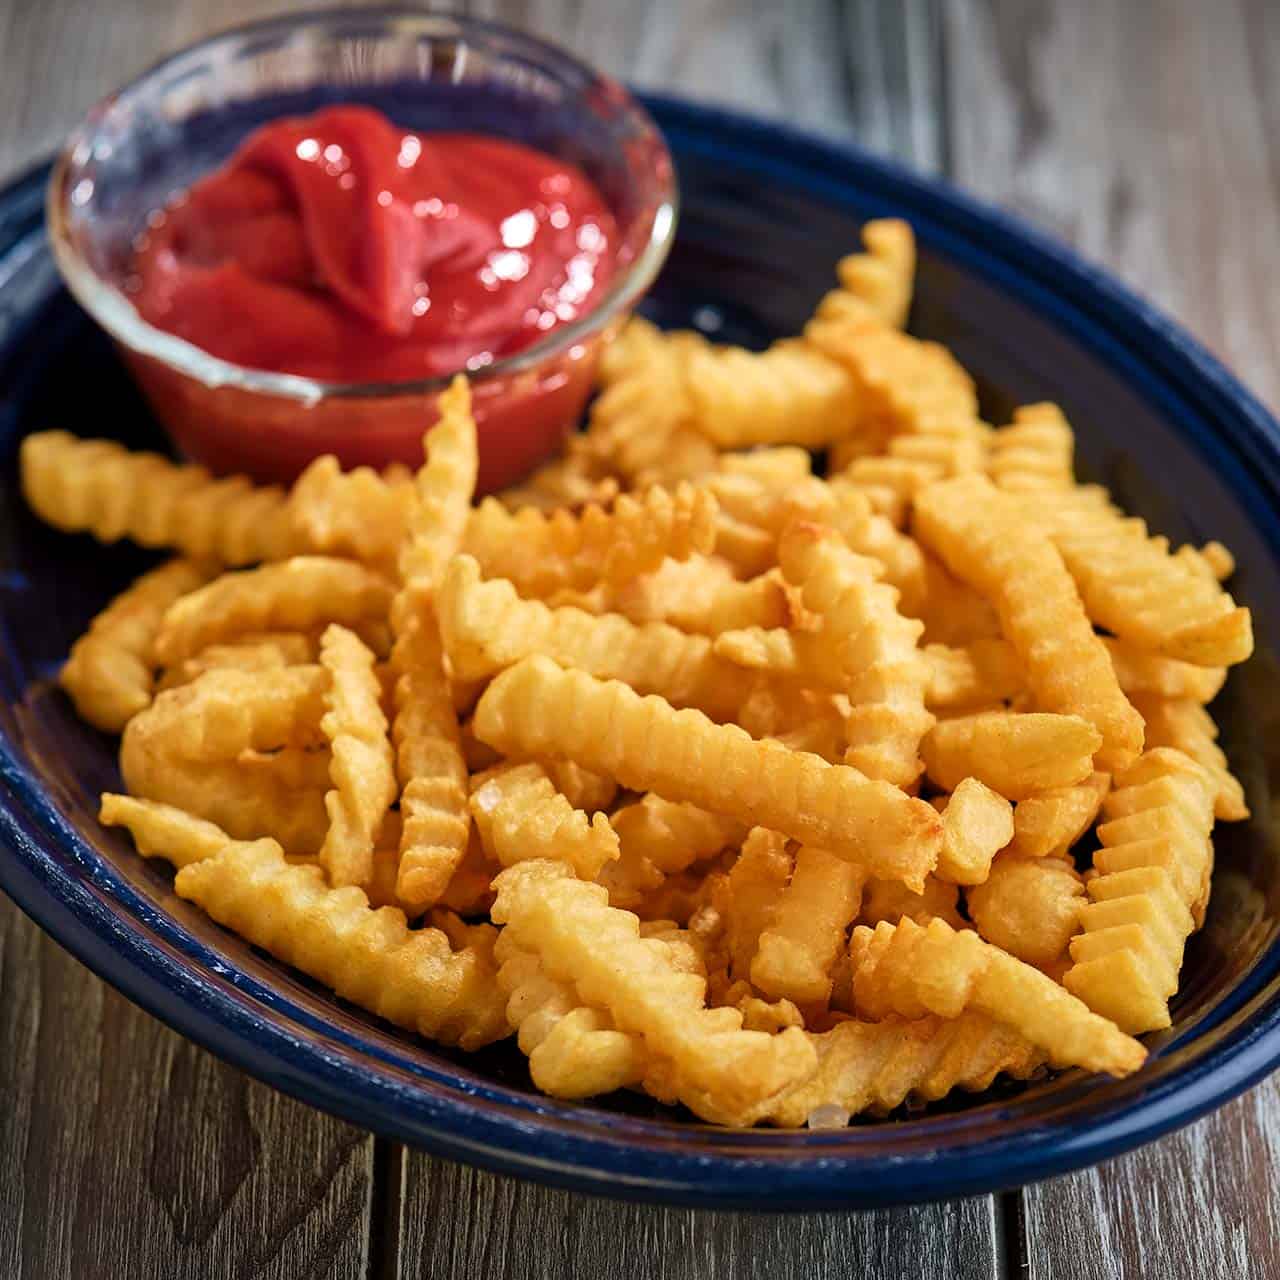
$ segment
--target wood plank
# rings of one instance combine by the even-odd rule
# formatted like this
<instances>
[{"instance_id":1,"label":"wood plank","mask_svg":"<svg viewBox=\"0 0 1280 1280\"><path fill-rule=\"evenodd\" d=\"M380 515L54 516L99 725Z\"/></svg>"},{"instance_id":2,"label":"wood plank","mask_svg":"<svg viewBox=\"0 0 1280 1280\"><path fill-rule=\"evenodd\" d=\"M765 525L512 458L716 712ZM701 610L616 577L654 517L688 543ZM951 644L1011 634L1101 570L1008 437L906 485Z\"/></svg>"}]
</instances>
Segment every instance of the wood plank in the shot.
<instances>
[{"instance_id":1,"label":"wood plank","mask_svg":"<svg viewBox=\"0 0 1280 1280\"><path fill-rule=\"evenodd\" d=\"M946 35L950 69L947 113L953 124L953 178L976 194L1013 209L1072 243L1163 307L1225 359L1270 405L1280 405L1275 299L1280 282L1280 159L1280 92L1271 73L1280 57L1280 13L1266 0L1229 0L1207 7L1194 0L1124 4L1060 4L1050 0L946 0Z\"/></svg>"},{"instance_id":2,"label":"wood plank","mask_svg":"<svg viewBox=\"0 0 1280 1280\"><path fill-rule=\"evenodd\" d=\"M374 1139L263 1086L167 1030L85 969L0 896L0 1176L5 1205L0 1213L0 1275L28 1280L234 1280L349 1279L366 1274Z\"/></svg>"},{"instance_id":3,"label":"wood plank","mask_svg":"<svg viewBox=\"0 0 1280 1280\"><path fill-rule=\"evenodd\" d=\"M736 108L860 142L929 170L940 167L945 149L940 114L940 27L937 0L909 0L892 6L865 0L834 4L826 0L795 0L783 6L768 0L656 0L648 4L597 6L565 0L471 0L471 13L511 21L567 46L608 73L639 85Z\"/></svg>"},{"instance_id":4,"label":"wood plank","mask_svg":"<svg viewBox=\"0 0 1280 1280\"><path fill-rule=\"evenodd\" d=\"M948 0L949 116L954 125L953 175L959 182L1067 239L1159 303L1233 366L1263 399L1280 406L1274 300L1280 290L1280 157L1274 141L1280 129L1280 94L1269 71L1280 57L1280 14L1264 0L1237 0L1208 7L1189 0L1163 4L1029 4L1022 0ZM1035 1280L1098 1280L1134 1276L1262 1277L1280 1275L1280 1087L1274 1079L1185 1132L1094 1170L1024 1190L1022 1216L1027 1274Z\"/></svg>"},{"instance_id":5,"label":"wood plank","mask_svg":"<svg viewBox=\"0 0 1280 1280\"><path fill-rule=\"evenodd\" d=\"M632 1280L734 1280L763 1276L775 1280L808 1280L844 1276L889 1277L910 1274L914 1280L970 1280L999 1274L997 1257L1001 1246L995 1201L988 1197L916 1208L855 1214L826 1213L798 1215L721 1213L616 1203L500 1177L415 1153L407 1154L399 1271L390 1274L439 1280L469 1280L478 1275L513 1280L540 1280L551 1275Z\"/></svg>"},{"instance_id":6,"label":"wood plank","mask_svg":"<svg viewBox=\"0 0 1280 1280\"><path fill-rule=\"evenodd\" d=\"M1280 1080L1273 1077L1243 1098L1184 1131L1116 1161L1024 1190L1024 1243L1028 1280L1125 1280L1129 1277L1196 1277L1200 1280L1272 1280L1280 1271Z\"/></svg>"}]
</instances>

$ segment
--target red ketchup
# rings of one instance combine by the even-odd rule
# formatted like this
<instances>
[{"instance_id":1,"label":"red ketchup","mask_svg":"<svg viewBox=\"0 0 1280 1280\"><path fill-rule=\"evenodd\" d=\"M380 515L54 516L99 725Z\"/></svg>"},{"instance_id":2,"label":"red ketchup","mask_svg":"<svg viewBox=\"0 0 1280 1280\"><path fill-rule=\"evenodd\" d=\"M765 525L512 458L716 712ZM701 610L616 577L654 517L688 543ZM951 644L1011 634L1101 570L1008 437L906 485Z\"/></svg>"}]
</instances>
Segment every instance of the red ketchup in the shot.
<instances>
[{"instance_id":1,"label":"red ketchup","mask_svg":"<svg viewBox=\"0 0 1280 1280\"><path fill-rule=\"evenodd\" d=\"M403 382L463 371L478 373L592 309L615 271L618 236L608 205L584 173L563 160L499 138L457 133L413 134L368 108L342 105L309 117L276 120L251 135L227 164L153 215L137 246L129 292L143 319L231 363L333 382ZM254 420L250 400L210 415L210 406L173 403L194 389L167 384L150 361L141 370L144 386L186 450L220 470L247 469L263 478L289 479L319 452L337 452L345 464L420 461L420 438L432 415L421 400L390 413L390 401L347 400ZM579 408L593 362L578 348L576 367L497 392L476 394L482 439L482 481L491 486L515 477L548 452L547 428L558 435L571 419L545 400L559 392ZM234 398L233 392L201 388L208 395Z\"/></svg>"}]
</instances>

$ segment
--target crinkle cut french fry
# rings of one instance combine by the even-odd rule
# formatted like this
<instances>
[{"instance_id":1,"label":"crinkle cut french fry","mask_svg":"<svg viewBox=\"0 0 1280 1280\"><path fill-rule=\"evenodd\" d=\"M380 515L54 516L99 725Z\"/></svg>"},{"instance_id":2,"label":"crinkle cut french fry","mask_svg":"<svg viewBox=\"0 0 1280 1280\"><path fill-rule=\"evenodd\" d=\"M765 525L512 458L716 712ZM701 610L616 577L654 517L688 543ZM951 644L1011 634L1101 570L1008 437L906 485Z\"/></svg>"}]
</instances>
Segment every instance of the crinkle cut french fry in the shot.
<instances>
[{"instance_id":1,"label":"crinkle cut french fry","mask_svg":"<svg viewBox=\"0 0 1280 1280\"><path fill-rule=\"evenodd\" d=\"M504 867L532 858L563 859L584 879L594 879L606 863L619 857L619 841L606 814L598 813L592 818L574 807L555 788L547 773L536 763L500 766L473 779L469 806L488 855Z\"/></svg>"},{"instance_id":2,"label":"crinkle cut french fry","mask_svg":"<svg viewBox=\"0 0 1280 1280\"><path fill-rule=\"evenodd\" d=\"M1080 784L1040 791L1019 801L1014 810L1014 836L1009 848L1011 852L1027 858L1066 854L1079 838L1092 826L1111 784L1111 774L1097 772Z\"/></svg>"},{"instance_id":3,"label":"crinkle cut french fry","mask_svg":"<svg viewBox=\"0 0 1280 1280\"><path fill-rule=\"evenodd\" d=\"M816 1058L803 1033L795 1028L775 1036L741 1030L741 1015L735 1010L709 1010L705 1003L705 980L680 970L662 941L639 938L639 922L633 914L608 907L603 887L575 879L568 864L533 861L510 867L497 878L493 918L513 932L513 944L536 954L551 976L572 982L582 1001L608 1011L619 1029L642 1036L649 1055L664 1060L656 1077L651 1063L645 1087L673 1094L704 1117L728 1119L761 1103L811 1072Z\"/></svg>"},{"instance_id":4,"label":"crinkle cut french fry","mask_svg":"<svg viewBox=\"0 0 1280 1280\"><path fill-rule=\"evenodd\" d=\"M934 721L923 705L928 671L917 647L922 624L903 617L897 610L898 592L880 581L879 563L850 551L835 531L802 522L790 526L779 542L780 565L789 583L801 589L804 604L822 619L823 630L848 674L842 690L852 703L846 722L846 762L867 775L906 788L913 786L923 767L919 755L920 741Z\"/></svg>"},{"instance_id":5,"label":"crinkle cut french fry","mask_svg":"<svg viewBox=\"0 0 1280 1280\"><path fill-rule=\"evenodd\" d=\"M380 705L381 687L374 670L374 656L353 633L335 624L329 627L322 638L320 660L329 677L321 728L331 750L329 773L332 786L324 798L330 825L318 859L332 885L365 884L371 877L375 842L385 817L398 792L387 720Z\"/></svg>"},{"instance_id":6,"label":"crinkle cut french fry","mask_svg":"<svg viewBox=\"0 0 1280 1280\"><path fill-rule=\"evenodd\" d=\"M865 871L820 848L804 846L798 849L790 881L774 906L771 922L761 934L750 971L753 984L769 996L789 999L799 1004L825 1005L832 991L831 971L850 924L857 915Z\"/></svg>"},{"instance_id":7,"label":"crinkle cut french fry","mask_svg":"<svg viewBox=\"0 0 1280 1280\"><path fill-rule=\"evenodd\" d=\"M714 639L713 653L718 658L749 671L767 672L776 677L799 682L806 687L816 687L835 692L843 691L850 682L847 664L841 661L837 647L837 637L818 631L794 631L777 628L751 627L723 632Z\"/></svg>"},{"instance_id":8,"label":"crinkle cut french fry","mask_svg":"<svg viewBox=\"0 0 1280 1280\"><path fill-rule=\"evenodd\" d=\"M415 477L415 502L399 560L401 586L389 608L394 636L392 666L396 676L392 725L402 820L397 896L414 914L434 904L444 895L468 848L470 829L466 762L434 608L434 596L446 563L456 552L467 521L478 469L478 443L466 378L457 377L439 400L440 419L424 436L425 463Z\"/></svg>"},{"instance_id":9,"label":"crinkle cut french fry","mask_svg":"<svg viewBox=\"0 0 1280 1280\"><path fill-rule=\"evenodd\" d=\"M1088 721L1073 715L989 711L941 721L923 738L922 752L929 777L944 790L953 791L967 778L974 777L1008 800L1021 800L1045 789L1075 785L1092 774L1092 760L1102 741L1098 732Z\"/></svg>"},{"instance_id":10,"label":"crinkle cut french fry","mask_svg":"<svg viewBox=\"0 0 1280 1280\"><path fill-rule=\"evenodd\" d=\"M619 682L604 682L578 671L564 671L545 658L528 658L496 677L482 697L475 716L476 733L498 749L537 755L563 755L612 776L631 789L651 790L781 832L864 865L869 871L919 886L935 863L941 840L940 823L932 808L886 783L872 781L848 766L833 766L818 758L768 741L757 742L736 725L716 725L696 710L675 710L660 697L641 697Z\"/></svg>"},{"instance_id":11,"label":"crinkle cut french fry","mask_svg":"<svg viewBox=\"0 0 1280 1280\"><path fill-rule=\"evenodd\" d=\"M1015 409L1012 424L994 432L990 438L989 474L999 489L1016 492L1033 492L1046 489L1068 490L1074 486L1074 433L1059 407L1051 403L1037 403Z\"/></svg>"},{"instance_id":12,"label":"crinkle cut french fry","mask_svg":"<svg viewBox=\"0 0 1280 1280\"><path fill-rule=\"evenodd\" d=\"M287 667L315 663L319 649L309 633L276 632L245 636L233 642L212 645L178 664L163 671L155 686L157 693L189 684L207 671L218 669L231 669L247 672L279 671Z\"/></svg>"},{"instance_id":13,"label":"crinkle cut french fry","mask_svg":"<svg viewBox=\"0 0 1280 1280\"><path fill-rule=\"evenodd\" d=\"M372 911L364 893L356 887L328 888L320 867L289 865L275 841L261 840L251 843L229 842L222 852L182 868L175 881L175 890L250 942L331 987L339 995L404 1028L465 1049L477 1049L510 1033L503 992L498 985L492 951L496 930L472 931L473 945L455 952L444 932L434 927L408 931L404 914L391 906Z\"/></svg>"},{"instance_id":14,"label":"crinkle cut french fry","mask_svg":"<svg viewBox=\"0 0 1280 1280\"><path fill-rule=\"evenodd\" d=\"M864 251L844 256L837 264L837 275L842 292L867 310L881 322L899 329L905 327L914 284L916 257L914 234L909 224L901 219L886 218L867 221L861 229Z\"/></svg>"},{"instance_id":15,"label":"crinkle cut french fry","mask_svg":"<svg viewBox=\"0 0 1280 1280\"><path fill-rule=\"evenodd\" d=\"M395 616L396 609L419 604L439 582L449 559L457 552L469 518L479 465L476 427L471 409L471 393L465 376L456 376L438 401L439 419L423 438L426 461L414 478L415 501L410 510L407 535L400 547L399 576L404 588L392 610L393 629L406 630L404 620Z\"/></svg>"},{"instance_id":16,"label":"crinkle cut french fry","mask_svg":"<svg viewBox=\"0 0 1280 1280\"><path fill-rule=\"evenodd\" d=\"M571 761L561 759L542 762L543 766L557 789L575 808L591 814L608 810L616 798L618 789L615 781L605 775L585 769Z\"/></svg>"},{"instance_id":17,"label":"crinkle cut french fry","mask_svg":"<svg viewBox=\"0 0 1280 1280\"><path fill-rule=\"evenodd\" d=\"M451 563L437 600L440 627L453 670L466 677L484 678L533 654L542 654L563 665L581 669L601 678L623 680L641 693L658 693L675 705L694 706L718 720L732 719L743 697L740 675L731 663L715 655L709 637L690 635L664 623L635 624L618 614L594 615L575 608L550 609L540 601L520 599L511 583L501 578L481 582L479 564L469 556L457 556Z\"/></svg>"},{"instance_id":18,"label":"crinkle cut french fry","mask_svg":"<svg viewBox=\"0 0 1280 1280\"><path fill-rule=\"evenodd\" d=\"M344 473L336 457L324 454L308 465L289 493L288 511L299 544L321 554L353 558L375 567L393 567L406 532L415 494L410 477L384 476L368 467L359 467Z\"/></svg>"},{"instance_id":19,"label":"crinkle cut french fry","mask_svg":"<svg viewBox=\"0 0 1280 1280\"><path fill-rule=\"evenodd\" d=\"M922 927L905 918L896 925L880 924L874 930L855 927L852 944L855 1002L859 1011L873 1017L919 1017L930 1012L942 1017L956 1017L969 1008L1007 1023L1047 1053L1053 1064L1126 1075L1140 1068L1146 1057L1146 1049L1037 970L985 942L973 931L956 931L939 918Z\"/></svg>"},{"instance_id":20,"label":"crinkle cut french fry","mask_svg":"<svg viewBox=\"0 0 1280 1280\"><path fill-rule=\"evenodd\" d=\"M943 842L936 873L939 878L955 884L974 885L982 883L987 877L996 854L1009 844L1014 834L1014 811L1008 800L995 792L974 777L963 778L948 799L943 810Z\"/></svg>"},{"instance_id":21,"label":"crinkle cut french fry","mask_svg":"<svg viewBox=\"0 0 1280 1280\"><path fill-rule=\"evenodd\" d=\"M1107 652L1093 630L1066 566L1048 538L1028 528L1019 508L1001 495L984 477L972 476L937 484L919 496L914 519L917 533L953 572L990 598L997 608L1005 635L1017 651L1038 707L1047 711L1081 716L1097 728L1103 739L1098 761L1102 768L1121 767L1135 759L1143 746L1142 720L1121 691Z\"/></svg>"},{"instance_id":22,"label":"crinkle cut french fry","mask_svg":"<svg viewBox=\"0 0 1280 1280\"><path fill-rule=\"evenodd\" d=\"M1169 553L1168 539L1149 536L1144 521L1125 517L1110 505L1074 491L1056 503L1046 503L1040 495L1028 496L1019 503L1026 522L1040 526L1053 541L1076 582L1091 620L1139 648L1202 666L1227 666L1244 661L1254 650L1250 610L1239 606L1217 581Z\"/></svg>"},{"instance_id":23,"label":"crinkle cut french fry","mask_svg":"<svg viewBox=\"0 0 1280 1280\"><path fill-rule=\"evenodd\" d=\"M43 520L67 532L89 532L100 542L109 543L127 538L147 548L171 548L193 559L210 559L232 566L283 559L300 550L289 517L285 495L278 487L258 488L243 476L215 479L202 467L176 464L154 453L133 453L111 440L81 440L62 430L27 435L20 448L22 489L29 505Z\"/></svg>"},{"instance_id":24,"label":"crinkle cut french fry","mask_svg":"<svg viewBox=\"0 0 1280 1280\"><path fill-rule=\"evenodd\" d=\"M1221 821L1239 821L1251 816L1242 783L1231 773L1227 757L1217 743L1218 728L1207 709L1194 700L1135 695L1135 704L1148 722L1148 746L1153 747L1172 747L1184 752L1209 772L1217 788L1215 815Z\"/></svg>"},{"instance_id":25,"label":"crinkle cut french fry","mask_svg":"<svg viewBox=\"0 0 1280 1280\"><path fill-rule=\"evenodd\" d=\"M539 467L518 484L500 491L496 496L508 510L514 512L525 506L533 506L545 513L564 507L581 507L591 503L605 505L613 501L621 489L615 477L599 477L597 465L587 456L580 437L572 437L566 442L563 455Z\"/></svg>"},{"instance_id":26,"label":"crinkle cut french fry","mask_svg":"<svg viewBox=\"0 0 1280 1280\"><path fill-rule=\"evenodd\" d=\"M1114 637L1103 637L1103 643L1108 652L1121 687L1127 695L1150 695L1161 698L1188 699L1203 704L1211 702L1222 688L1227 674L1225 667L1200 666L1139 649Z\"/></svg>"},{"instance_id":27,"label":"crinkle cut french fry","mask_svg":"<svg viewBox=\"0 0 1280 1280\"><path fill-rule=\"evenodd\" d=\"M158 663L171 667L211 645L251 631L278 630L306 630L330 620L349 626L384 617L391 601L392 585L382 576L354 562L324 557L301 556L253 569L226 574L177 600L166 612L154 648Z\"/></svg>"},{"instance_id":28,"label":"crinkle cut french fry","mask_svg":"<svg viewBox=\"0 0 1280 1280\"><path fill-rule=\"evenodd\" d=\"M226 846L228 837L221 828L180 808L128 795L105 793L101 796L99 819L105 826L122 826L129 830L139 853L145 856L163 858L177 868L216 855Z\"/></svg>"},{"instance_id":29,"label":"crinkle cut french fry","mask_svg":"<svg viewBox=\"0 0 1280 1280\"><path fill-rule=\"evenodd\" d=\"M708 492L682 483L673 492L655 486L640 496L620 495L609 512L593 504L576 515L562 509L546 515L530 507L511 515L496 500L486 499L470 515L462 548L480 562L487 576L511 579L524 595L544 596L563 588L587 589L599 580L619 584L658 568L666 557L679 560L711 552L716 536L717 500Z\"/></svg>"},{"instance_id":30,"label":"crinkle cut french fry","mask_svg":"<svg viewBox=\"0 0 1280 1280\"><path fill-rule=\"evenodd\" d=\"M973 381L947 348L935 342L925 342L894 329L824 316L821 309L805 327L805 340L850 371L858 392L860 432L879 431L881 440L900 433L923 433L933 420L977 423L977 402Z\"/></svg>"},{"instance_id":31,"label":"crinkle cut french fry","mask_svg":"<svg viewBox=\"0 0 1280 1280\"><path fill-rule=\"evenodd\" d=\"M756 445L789 444L821 448L849 432L856 422L858 407L853 380L843 367L804 342L784 339L762 353L731 346L705 347L691 351L687 368L687 384L692 406L692 425L722 450Z\"/></svg>"},{"instance_id":32,"label":"crinkle cut french fry","mask_svg":"<svg viewBox=\"0 0 1280 1280\"><path fill-rule=\"evenodd\" d=\"M691 406L687 385L686 368L690 354L705 342L695 335L664 334L640 317L632 317L614 342L607 347L601 359L600 374L603 391L592 404L582 446L585 457L598 466L617 473L638 488L646 482L667 484L716 469L716 448L690 425Z\"/></svg>"},{"instance_id":33,"label":"crinkle cut french fry","mask_svg":"<svg viewBox=\"0 0 1280 1280\"><path fill-rule=\"evenodd\" d=\"M667 879L741 841L746 833L744 826L736 820L686 804L669 801L651 793L636 802L620 807L609 820L618 838L620 853L618 860L603 867L597 879L607 888L611 905L637 910L646 896L658 889Z\"/></svg>"},{"instance_id":34,"label":"crinkle cut french fry","mask_svg":"<svg viewBox=\"0 0 1280 1280\"><path fill-rule=\"evenodd\" d=\"M153 689L153 645L165 612L174 601L201 586L211 576L205 567L190 560L176 559L140 577L93 619L86 633L75 642L58 678L61 686L71 698L81 717L105 732L119 733L134 715L151 704Z\"/></svg>"},{"instance_id":35,"label":"crinkle cut french fry","mask_svg":"<svg viewBox=\"0 0 1280 1280\"><path fill-rule=\"evenodd\" d=\"M745 581L736 580L727 562L698 555L683 561L666 559L657 570L611 588L600 611L620 613L636 623L667 622L683 630L713 636L727 630L752 626L771 627L787 625L791 619L790 596L776 572L767 572Z\"/></svg>"},{"instance_id":36,"label":"crinkle cut french fry","mask_svg":"<svg viewBox=\"0 0 1280 1280\"><path fill-rule=\"evenodd\" d=\"M1169 1026L1168 997L1176 990L1185 940L1203 919L1213 858L1211 839L1215 785L1208 773L1190 758L1171 748L1152 748L1116 782L1105 803L1108 820L1096 829L1101 846L1093 857L1097 874L1086 883L1090 902L1080 913L1081 932L1070 942L1072 964L1063 977L1063 984L1091 1007L1134 1034Z\"/></svg>"},{"instance_id":37,"label":"crinkle cut french fry","mask_svg":"<svg viewBox=\"0 0 1280 1280\"><path fill-rule=\"evenodd\" d=\"M1026 690L1026 679L1013 648L1002 637L975 638L966 644L955 646L939 643L926 644L921 651L929 671L929 682L926 689L926 705L931 710L955 711L1014 698Z\"/></svg>"},{"instance_id":38,"label":"crinkle cut french fry","mask_svg":"<svg viewBox=\"0 0 1280 1280\"><path fill-rule=\"evenodd\" d=\"M1062 958L1068 943L1077 930L1080 901L1084 891L1082 880L1069 860L1051 857L1029 858L1004 853L995 860L987 880L966 890L966 902L974 924L982 938L1021 960L1043 969Z\"/></svg>"},{"instance_id":39,"label":"crinkle cut french fry","mask_svg":"<svg viewBox=\"0 0 1280 1280\"><path fill-rule=\"evenodd\" d=\"M707 811L694 805L666 800L657 794L650 793L616 811L611 820L626 858L650 861L665 875L680 871L746 839L747 829L736 819Z\"/></svg>"},{"instance_id":40,"label":"crinkle cut french fry","mask_svg":"<svg viewBox=\"0 0 1280 1280\"><path fill-rule=\"evenodd\" d=\"M392 734L401 789L400 805L403 821L398 896L416 912L433 904L442 894L466 850L471 817L467 804L467 769L435 621L429 615L398 639L393 659L400 673L396 686Z\"/></svg>"},{"instance_id":41,"label":"crinkle cut french fry","mask_svg":"<svg viewBox=\"0 0 1280 1280\"><path fill-rule=\"evenodd\" d=\"M959 647L981 640L1001 640L999 619L993 606L969 585L959 580L933 555L926 551L923 555L923 587L918 605L913 609L903 605L904 611L925 623L924 640L927 644L938 643Z\"/></svg>"},{"instance_id":42,"label":"crinkle cut french fry","mask_svg":"<svg viewBox=\"0 0 1280 1280\"><path fill-rule=\"evenodd\" d=\"M878 560L884 567L884 580L900 592L899 607L905 615L917 617L926 589L926 562L920 547L914 540L901 532L883 516L874 512L864 494L837 476L828 485L836 504L823 522L836 529L853 552Z\"/></svg>"},{"instance_id":43,"label":"crinkle cut french fry","mask_svg":"<svg viewBox=\"0 0 1280 1280\"><path fill-rule=\"evenodd\" d=\"M794 863L784 835L762 828L755 828L750 832L726 878L713 889L713 899L725 923L730 975L735 979L748 980L761 933L771 924L776 902L784 891Z\"/></svg>"},{"instance_id":44,"label":"crinkle cut french fry","mask_svg":"<svg viewBox=\"0 0 1280 1280\"><path fill-rule=\"evenodd\" d=\"M286 746L305 747L322 745L320 726L328 677L319 665L305 665L264 672L248 672L232 669L211 669L193 681L158 695L151 706L131 720L123 735L122 756L127 758L131 750L161 748L168 755L194 761L232 761L245 751L270 752Z\"/></svg>"},{"instance_id":45,"label":"crinkle cut french fry","mask_svg":"<svg viewBox=\"0 0 1280 1280\"><path fill-rule=\"evenodd\" d=\"M237 839L271 837L291 853L310 853L321 846L328 826L321 790L291 788L269 772L247 770L234 762L196 762L171 756L156 744L145 750L122 750L121 771L127 790L136 796L174 806L213 823Z\"/></svg>"},{"instance_id":46,"label":"crinkle cut french fry","mask_svg":"<svg viewBox=\"0 0 1280 1280\"><path fill-rule=\"evenodd\" d=\"M508 998L507 1018L517 1030L518 1045L529 1059L530 1073L536 1086L550 1096L572 1099L594 1096L642 1082L649 1059L641 1036L617 1030L609 1013L582 1003L570 982L551 977L536 955L513 944L511 931L502 931L495 947L499 983Z\"/></svg>"},{"instance_id":47,"label":"crinkle cut french fry","mask_svg":"<svg viewBox=\"0 0 1280 1280\"><path fill-rule=\"evenodd\" d=\"M1013 1029L972 1011L951 1020L929 1017L914 1020L840 1021L830 1031L810 1037L819 1057L816 1072L766 1106L758 1118L778 1127L798 1128L823 1118L841 1128L851 1117L865 1113L885 1116L907 1101L934 1102L956 1089L982 1093L1001 1074L1024 1080L1043 1067L1044 1054Z\"/></svg>"},{"instance_id":48,"label":"crinkle cut french fry","mask_svg":"<svg viewBox=\"0 0 1280 1280\"><path fill-rule=\"evenodd\" d=\"M717 472L726 475L746 475L776 489L787 489L796 482L812 475L812 458L808 451L798 446L778 446L723 453L718 459Z\"/></svg>"},{"instance_id":49,"label":"crinkle cut french fry","mask_svg":"<svg viewBox=\"0 0 1280 1280\"><path fill-rule=\"evenodd\" d=\"M935 917L942 918L957 929L963 928L965 922L959 911L959 888L942 880L935 874L928 876L922 893L914 893L899 882L875 879L868 880L864 886L858 924L873 926L884 920L892 924L906 916L919 924L926 924Z\"/></svg>"}]
</instances>

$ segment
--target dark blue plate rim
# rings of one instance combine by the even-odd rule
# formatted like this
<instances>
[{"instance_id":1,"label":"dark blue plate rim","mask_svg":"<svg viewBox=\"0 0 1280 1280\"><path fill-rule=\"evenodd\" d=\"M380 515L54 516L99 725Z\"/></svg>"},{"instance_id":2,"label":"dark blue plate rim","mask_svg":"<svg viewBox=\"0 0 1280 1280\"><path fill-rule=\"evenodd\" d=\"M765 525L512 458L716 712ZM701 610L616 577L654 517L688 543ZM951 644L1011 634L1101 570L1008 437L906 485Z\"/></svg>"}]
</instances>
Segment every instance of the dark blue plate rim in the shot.
<instances>
[{"instance_id":1,"label":"dark blue plate rim","mask_svg":"<svg viewBox=\"0 0 1280 1280\"><path fill-rule=\"evenodd\" d=\"M375 1131L476 1165L565 1187L629 1198L711 1207L793 1209L872 1207L982 1192L1035 1180L1114 1156L1191 1121L1244 1090L1280 1063L1280 947L1273 946L1214 1013L1213 1043L1192 1057L1175 1037L1159 1054L1179 1063L1135 1097L1088 1100L1029 1121L999 1101L960 1113L832 1134L725 1133L569 1107L474 1078L352 1034L229 965L131 887L61 814L13 741L0 732L0 838L13 856L0 858L0 888L79 959L137 1003L204 1047L295 1097ZM1061 245L941 182L915 176L892 162L782 126L660 95L645 95L646 103L676 145L762 171L836 203L877 204L912 221L922 242L1020 297L1106 360L1216 463L1279 555L1280 426L1213 356L1154 308ZM0 192L0 207L27 202L43 174L37 169Z\"/></svg>"}]
</instances>

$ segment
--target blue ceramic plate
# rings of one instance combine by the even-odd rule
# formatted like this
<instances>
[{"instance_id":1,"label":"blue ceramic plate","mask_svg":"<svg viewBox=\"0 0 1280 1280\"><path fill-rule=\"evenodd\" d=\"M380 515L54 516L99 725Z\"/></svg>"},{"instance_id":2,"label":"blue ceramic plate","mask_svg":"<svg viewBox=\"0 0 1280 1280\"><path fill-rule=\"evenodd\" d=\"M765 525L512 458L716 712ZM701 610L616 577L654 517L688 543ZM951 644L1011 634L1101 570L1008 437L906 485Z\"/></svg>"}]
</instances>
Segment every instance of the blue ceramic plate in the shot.
<instances>
[{"instance_id":1,"label":"blue ceramic plate","mask_svg":"<svg viewBox=\"0 0 1280 1280\"><path fill-rule=\"evenodd\" d=\"M885 163L778 128L664 99L650 102L679 163L685 212L676 248L647 309L665 324L696 324L725 339L756 344L798 328L867 217L894 214L911 220L922 247L914 331L946 342L980 382L986 417L999 422L1017 402L1058 399L1079 431L1084 468L1174 539L1222 538L1239 557L1235 594L1253 608L1260 652L1233 676L1219 704L1226 743L1259 820L1220 831L1213 902L1206 928L1191 942L1171 1032L1149 1038L1153 1057L1144 1072L1121 1083L1069 1075L834 1133L719 1132L630 1097L567 1106L534 1094L517 1051L503 1045L473 1057L446 1053L366 1017L229 935L172 894L171 879L94 821L97 793L118 783L112 743L81 725L51 681L60 660L94 611L150 561L130 548L105 549L40 527L20 501L13 458L23 432L52 425L154 446L160 438L108 344L60 289L40 229L43 173L33 173L0 196L0 448L5 459L0 520L0 885L51 933L95 971L178 1030L275 1086L354 1122L455 1158L565 1186L641 1199L766 1209L869 1206L971 1193L1043 1177L1118 1153L1189 1121L1247 1087L1280 1061L1280 878L1268 787L1280 768L1280 737L1267 729L1280 700L1280 427L1222 368L1174 326L1095 270L1006 217Z\"/></svg>"}]
</instances>

